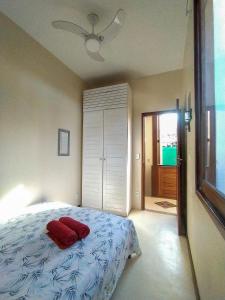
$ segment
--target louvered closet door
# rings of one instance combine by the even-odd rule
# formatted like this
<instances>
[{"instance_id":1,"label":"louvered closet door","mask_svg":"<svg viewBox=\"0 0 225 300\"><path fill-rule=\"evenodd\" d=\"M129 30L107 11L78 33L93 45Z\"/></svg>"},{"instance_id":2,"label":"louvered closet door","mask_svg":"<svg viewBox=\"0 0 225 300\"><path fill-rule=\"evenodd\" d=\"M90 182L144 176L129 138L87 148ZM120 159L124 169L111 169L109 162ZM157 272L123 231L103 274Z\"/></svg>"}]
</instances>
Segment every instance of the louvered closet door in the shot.
<instances>
[{"instance_id":1,"label":"louvered closet door","mask_svg":"<svg viewBox=\"0 0 225 300\"><path fill-rule=\"evenodd\" d=\"M82 205L87 207L91 207L95 208L102 209L102 169L103 159L102 161L103 153L103 111L95 111L93 112L84 112L83 117L83 158L82 191Z\"/></svg>"},{"instance_id":2,"label":"louvered closet door","mask_svg":"<svg viewBox=\"0 0 225 300\"><path fill-rule=\"evenodd\" d=\"M120 108L118 109L104 110L104 154L103 181L103 208L106 210L112 210L122 212L126 211L126 189L127 181L126 183L127 165L127 108Z\"/></svg>"}]
</instances>

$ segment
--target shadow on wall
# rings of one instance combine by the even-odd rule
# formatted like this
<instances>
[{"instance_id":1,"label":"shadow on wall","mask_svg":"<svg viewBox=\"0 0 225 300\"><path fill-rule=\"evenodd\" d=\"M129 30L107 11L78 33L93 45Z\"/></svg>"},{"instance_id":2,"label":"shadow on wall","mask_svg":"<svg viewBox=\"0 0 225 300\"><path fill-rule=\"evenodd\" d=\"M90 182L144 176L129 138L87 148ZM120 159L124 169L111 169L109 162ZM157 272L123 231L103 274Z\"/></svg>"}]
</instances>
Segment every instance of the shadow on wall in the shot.
<instances>
[{"instance_id":1,"label":"shadow on wall","mask_svg":"<svg viewBox=\"0 0 225 300\"><path fill-rule=\"evenodd\" d=\"M32 80L43 82L43 86L51 87L55 90L57 90L59 94L63 93L64 97L68 97L70 99L74 99L74 93L77 87L80 88L82 82L80 78L63 64L45 48L41 47L39 43L29 36L21 29L14 24L8 17L0 13L0 28L4 28L4 32L0 32L0 40L1 42L0 55L4 62L3 66L6 65L13 70L19 70L21 76L19 79L17 72L11 72L11 81L19 87L26 90L30 90L31 94L35 87L32 83ZM25 76L30 81L29 85L24 79ZM81 97L82 93L80 92L78 96Z\"/></svg>"}]
</instances>

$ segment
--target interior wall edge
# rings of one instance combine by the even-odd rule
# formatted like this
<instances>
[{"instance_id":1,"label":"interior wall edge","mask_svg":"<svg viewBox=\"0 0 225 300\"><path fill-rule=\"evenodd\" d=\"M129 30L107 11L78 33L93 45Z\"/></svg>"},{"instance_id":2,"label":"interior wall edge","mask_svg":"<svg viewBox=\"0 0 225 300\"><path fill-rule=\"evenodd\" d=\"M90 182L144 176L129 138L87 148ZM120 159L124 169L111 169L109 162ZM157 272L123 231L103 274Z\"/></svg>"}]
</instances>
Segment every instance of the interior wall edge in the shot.
<instances>
[{"instance_id":1,"label":"interior wall edge","mask_svg":"<svg viewBox=\"0 0 225 300\"><path fill-rule=\"evenodd\" d=\"M192 274L192 278L194 286L195 293L196 299L196 300L200 300L200 295L198 285L195 269L195 267L193 261L191 250L190 244L189 240L188 235L186 236L187 240L188 252L190 261Z\"/></svg>"}]
</instances>

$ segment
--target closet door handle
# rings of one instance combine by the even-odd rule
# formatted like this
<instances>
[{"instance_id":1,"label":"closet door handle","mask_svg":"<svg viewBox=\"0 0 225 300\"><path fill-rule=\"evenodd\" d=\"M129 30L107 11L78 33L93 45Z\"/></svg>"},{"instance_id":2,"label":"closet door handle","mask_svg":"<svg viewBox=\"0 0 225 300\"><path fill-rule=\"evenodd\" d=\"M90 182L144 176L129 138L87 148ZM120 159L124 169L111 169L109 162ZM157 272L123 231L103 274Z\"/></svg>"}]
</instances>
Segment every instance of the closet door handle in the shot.
<instances>
[{"instance_id":1,"label":"closet door handle","mask_svg":"<svg viewBox=\"0 0 225 300\"><path fill-rule=\"evenodd\" d=\"M105 161L107 159L103 157L98 158L102 161Z\"/></svg>"}]
</instances>

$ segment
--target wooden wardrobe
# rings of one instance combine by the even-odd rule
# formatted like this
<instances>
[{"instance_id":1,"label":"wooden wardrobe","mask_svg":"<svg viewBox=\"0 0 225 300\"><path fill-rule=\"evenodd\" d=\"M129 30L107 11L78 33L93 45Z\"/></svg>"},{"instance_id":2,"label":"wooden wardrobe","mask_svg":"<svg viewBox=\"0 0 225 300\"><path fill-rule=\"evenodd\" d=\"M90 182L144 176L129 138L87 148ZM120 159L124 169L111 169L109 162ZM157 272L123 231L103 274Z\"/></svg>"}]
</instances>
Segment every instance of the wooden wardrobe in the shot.
<instances>
[{"instance_id":1,"label":"wooden wardrobe","mask_svg":"<svg viewBox=\"0 0 225 300\"><path fill-rule=\"evenodd\" d=\"M110 211L127 216L131 207L131 148L132 146L131 141L132 131L131 133L132 110L131 91L128 83L114 85L93 89L85 90L83 94L83 148L82 171L82 206Z\"/></svg>"}]
</instances>

